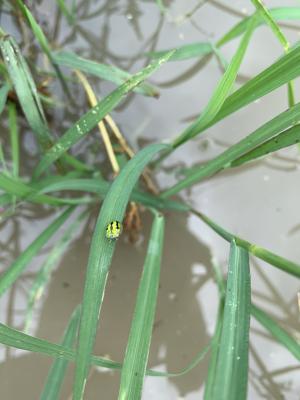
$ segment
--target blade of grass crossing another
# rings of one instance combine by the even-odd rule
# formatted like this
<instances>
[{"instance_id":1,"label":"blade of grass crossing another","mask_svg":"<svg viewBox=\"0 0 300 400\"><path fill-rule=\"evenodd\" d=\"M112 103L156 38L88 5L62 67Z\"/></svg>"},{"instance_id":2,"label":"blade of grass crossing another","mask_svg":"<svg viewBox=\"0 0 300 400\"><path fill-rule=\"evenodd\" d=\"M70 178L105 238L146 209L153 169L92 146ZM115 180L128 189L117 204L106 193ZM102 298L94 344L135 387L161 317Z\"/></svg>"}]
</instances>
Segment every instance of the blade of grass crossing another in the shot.
<instances>
[{"instance_id":1,"label":"blade of grass crossing another","mask_svg":"<svg viewBox=\"0 0 300 400\"><path fill-rule=\"evenodd\" d=\"M135 308L122 369L121 374L121 380L118 399L123 400L133 399L137 400L141 398L143 382L145 376L151 340L158 290L160 275L161 260L163 247L165 218L160 213L154 212L154 220L149 240L147 253L137 295Z\"/></svg>"},{"instance_id":2,"label":"blade of grass crossing another","mask_svg":"<svg viewBox=\"0 0 300 400\"><path fill-rule=\"evenodd\" d=\"M249 259L247 251L239 247L232 240L231 244L225 301L223 322L216 368L214 387L212 400L241 400L246 399L247 395L248 367L248 352L250 317L250 311L251 297L250 282Z\"/></svg>"},{"instance_id":3,"label":"blade of grass crossing another","mask_svg":"<svg viewBox=\"0 0 300 400\"><path fill-rule=\"evenodd\" d=\"M73 389L73 400L82 400L89 368L90 358L93 349L98 323L108 272L111 262L115 246L115 242L106 238L106 228L109 223L113 221L117 221L122 222L127 204L131 193L144 168L150 161L154 155L161 151L166 150L169 146L161 144L155 144L145 148L135 155L124 167L111 186L109 191L106 196L100 211L96 224L91 244L88 262L82 306L82 313L79 334L79 338L77 350L75 375Z\"/></svg>"},{"instance_id":4,"label":"blade of grass crossing another","mask_svg":"<svg viewBox=\"0 0 300 400\"><path fill-rule=\"evenodd\" d=\"M229 167L236 167L253 160L263 156L287 147L300 142L300 124L294 126L287 130L281 133L275 137L263 143L263 144L247 153L230 163Z\"/></svg>"},{"instance_id":5,"label":"blade of grass crossing another","mask_svg":"<svg viewBox=\"0 0 300 400\"><path fill-rule=\"evenodd\" d=\"M0 41L0 46L4 62L17 94L20 104L28 122L37 138L37 139L41 146L45 149L49 148L52 144L50 132L47 126L46 120L33 78L16 42L11 36L3 36Z\"/></svg>"},{"instance_id":6,"label":"blade of grass crossing another","mask_svg":"<svg viewBox=\"0 0 300 400\"><path fill-rule=\"evenodd\" d=\"M256 147L292 125L293 125L299 121L300 109L300 103L297 104L277 116L263 125L239 142L232 146L215 158L199 168L192 169L191 173L179 182L161 194L161 198L166 198L177 193L181 190L201 181L211 176L222 169L230 166L232 162Z\"/></svg>"},{"instance_id":7,"label":"blade of grass crossing another","mask_svg":"<svg viewBox=\"0 0 300 400\"><path fill-rule=\"evenodd\" d=\"M234 239L238 246L242 247L250 253L268 263L286 272L299 278L300 276L300 265L297 264L265 249L249 242L227 231L212 220L202 213L198 212L197 210L191 209L192 213L197 216L219 235L227 241L230 242Z\"/></svg>"},{"instance_id":8,"label":"blade of grass crossing another","mask_svg":"<svg viewBox=\"0 0 300 400\"><path fill-rule=\"evenodd\" d=\"M68 208L56 219L36 238L6 270L0 277L0 296L14 283L24 270L28 264L32 259L49 240L53 236L69 217L74 210L74 206Z\"/></svg>"},{"instance_id":9,"label":"blade of grass crossing another","mask_svg":"<svg viewBox=\"0 0 300 400\"><path fill-rule=\"evenodd\" d=\"M256 306L252 304L251 309L251 314L266 330L270 332L272 336L286 348L290 352L295 356L298 361L300 361L300 346L298 342L292 337L271 318L261 309Z\"/></svg>"},{"instance_id":10,"label":"blade of grass crossing another","mask_svg":"<svg viewBox=\"0 0 300 400\"><path fill-rule=\"evenodd\" d=\"M175 52L169 61L178 61L185 60L196 57L200 57L214 52L214 46L208 42L198 42L196 43L189 44L175 48L174 47ZM168 50L149 52L145 54L152 58L157 58L162 56L168 53L170 49Z\"/></svg>"},{"instance_id":11,"label":"blade of grass crossing another","mask_svg":"<svg viewBox=\"0 0 300 400\"><path fill-rule=\"evenodd\" d=\"M222 330L223 314L224 304L224 300L222 299L219 304L217 319L214 335L212 341L210 358L207 377L205 383L204 400L211 400L213 399L212 395L214 390L216 373L218 356L221 334Z\"/></svg>"},{"instance_id":12,"label":"blade of grass crossing another","mask_svg":"<svg viewBox=\"0 0 300 400\"><path fill-rule=\"evenodd\" d=\"M282 20L300 20L300 7L279 7L277 8L272 8L268 10L273 20L277 21ZM245 18L237 24L218 41L216 45L219 47L234 39L245 32L249 19L253 18L253 15ZM257 26L263 25L265 21L260 14L256 11L256 22Z\"/></svg>"},{"instance_id":13,"label":"blade of grass crossing another","mask_svg":"<svg viewBox=\"0 0 300 400\"><path fill-rule=\"evenodd\" d=\"M75 204L83 204L91 201L90 199L83 196L77 199L73 198L59 198L37 193L37 191L32 187L26 184L19 179L13 178L0 172L0 188L6 192L6 196L8 194L14 195L20 199L25 200L29 202L33 202L43 204L48 204L54 206L68 205ZM9 202L11 201L8 198L3 199ZM3 206L5 203L2 202Z\"/></svg>"},{"instance_id":14,"label":"blade of grass crossing another","mask_svg":"<svg viewBox=\"0 0 300 400\"><path fill-rule=\"evenodd\" d=\"M28 333L32 319L34 306L41 297L44 291L46 286L49 282L53 270L57 264L61 259L64 252L68 247L73 237L78 231L83 219L87 216L88 211L84 210L83 212L76 217L75 221L70 224L60 239L56 243L51 251L48 253L47 258L39 270L36 274L28 295L26 314L24 332Z\"/></svg>"},{"instance_id":15,"label":"blade of grass crossing another","mask_svg":"<svg viewBox=\"0 0 300 400\"><path fill-rule=\"evenodd\" d=\"M267 25L269 25L272 30L279 41L282 45L286 53L289 51L290 45L288 41L285 37L283 33L278 25L273 18L270 12L269 11L260 0L251 0L257 10L265 21ZM295 100L293 82L289 81L291 82L288 82L288 95L289 105L290 107L294 105L295 104Z\"/></svg>"},{"instance_id":16,"label":"blade of grass crossing another","mask_svg":"<svg viewBox=\"0 0 300 400\"><path fill-rule=\"evenodd\" d=\"M74 361L76 354L74 350L67 346L60 345L35 337L31 336L0 323L0 343L7 346L32 352L47 355L54 358L67 360L68 361ZM195 358L190 364L178 372L164 372L152 370L151 369L146 371L147 375L155 377L172 377L184 375L196 364L201 361L209 349L207 345ZM91 365L93 365L113 370L119 370L122 368L122 364L114 361L96 356L92 355L90 361Z\"/></svg>"},{"instance_id":17,"label":"blade of grass crossing another","mask_svg":"<svg viewBox=\"0 0 300 400\"><path fill-rule=\"evenodd\" d=\"M63 382L68 364L68 360L57 358L51 367L48 375L41 395L39 400L52 400L59 399L60 392ZM73 347L77 335L80 318L81 308L79 305L74 311L70 319L69 323L63 336L62 342L62 346L70 348Z\"/></svg>"},{"instance_id":18,"label":"blade of grass crossing another","mask_svg":"<svg viewBox=\"0 0 300 400\"><path fill-rule=\"evenodd\" d=\"M55 161L72 146L80 140L96 126L122 99L124 95L131 91L136 87L144 80L153 73L164 63L171 57L174 52L172 51L163 57L150 63L149 65L136 74L126 82L111 93L102 100L94 107L92 108L84 115L54 144L52 148L48 150L36 168L34 175L35 179L39 176Z\"/></svg>"},{"instance_id":19,"label":"blade of grass crossing another","mask_svg":"<svg viewBox=\"0 0 300 400\"><path fill-rule=\"evenodd\" d=\"M69 89L61 72L58 66L53 59L49 43L43 31L39 25L30 11L23 2L22 0L17 0L17 3L20 9L24 16L27 20L31 28L34 35L53 67L58 78L59 79L63 89L67 95L71 101L71 95Z\"/></svg>"},{"instance_id":20,"label":"blade of grass crossing another","mask_svg":"<svg viewBox=\"0 0 300 400\"><path fill-rule=\"evenodd\" d=\"M221 120L258 99L264 96L283 85L296 78L300 75L299 62L300 64L300 45L292 49L269 67L253 78L251 79L227 98L218 112L213 119L200 129L197 128L198 133L200 133ZM184 131L192 131L195 123L193 123Z\"/></svg>"},{"instance_id":21,"label":"blade of grass crossing another","mask_svg":"<svg viewBox=\"0 0 300 400\"><path fill-rule=\"evenodd\" d=\"M1 37L0 42L0 47L3 58L5 64L23 112L38 142L43 150L49 149L53 144L53 140L47 123L38 92L30 71L24 58L15 40L10 36L6 35ZM75 168L80 170L87 169L70 155L64 155L64 161L70 164ZM58 162L57 168L61 169L62 165Z\"/></svg>"},{"instance_id":22,"label":"blade of grass crossing another","mask_svg":"<svg viewBox=\"0 0 300 400\"><path fill-rule=\"evenodd\" d=\"M249 21L248 27L237 51L233 57L229 65L205 109L192 125L191 125L179 136L172 143L173 149L184 143L198 134L201 129L205 126L216 116L232 88L234 83L247 48L255 25L255 19Z\"/></svg>"},{"instance_id":23,"label":"blade of grass crossing another","mask_svg":"<svg viewBox=\"0 0 300 400\"><path fill-rule=\"evenodd\" d=\"M110 65L103 64L98 62L81 57L76 54L69 51L59 51L52 54L54 61L58 64L70 68L79 70L83 72L114 83L120 85L132 77L131 74L117 67ZM159 97L159 92L157 88L150 84L146 82L142 82L139 86L133 89L133 91L147 96L155 97Z\"/></svg>"}]
</instances>

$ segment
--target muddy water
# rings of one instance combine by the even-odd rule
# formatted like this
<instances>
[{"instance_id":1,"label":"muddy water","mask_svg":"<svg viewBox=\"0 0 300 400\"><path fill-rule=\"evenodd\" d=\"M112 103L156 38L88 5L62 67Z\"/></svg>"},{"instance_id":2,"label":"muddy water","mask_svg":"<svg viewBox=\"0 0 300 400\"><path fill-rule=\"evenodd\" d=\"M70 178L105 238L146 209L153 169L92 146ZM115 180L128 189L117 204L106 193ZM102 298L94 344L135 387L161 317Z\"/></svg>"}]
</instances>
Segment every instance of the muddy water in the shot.
<instances>
[{"instance_id":1,"label":"muddy water","mask_svg":"<svg viewBox=\"0 0 300 400\"><path fill-rule=\"evenodd\" d=\"M212 258L226 271L229 249L227 244L196 218L181 214L168 213L167 218L165 246L159 297L149 364L156 369L175 372L186 366L208 342L213 332L217 308L217 291L212 279ZM165 19L161 18L155 2L123 1L83 2L79 12L87 14L73 34L63 20L57 26L56 41L88 57L136 72L143 64L138 57L141 52L172 47L197 41L216 40L252 8L247 1L232 1L229 8L220 7L220 2L211 1L195 10L196 1L171 1ZM295 147L245 167L221 174L196 186L182 196L225 228L246 239L296 261L300 259L299 238L299 152ZM196 60L168 63L150 80L161 88L160 101L131 94L113 115L131 144L137 147L141 141L168 140L180 132L187 124L186 120L200 112L206 104L221 74L219 64L213 59L206 62ZM143 242L134 247L123 238L119 240L108 282L95 354L122 361L128 335L138 281L143 263L151 217L143 212ZM35 312L31 333L58 343L71 312L81 300L86 265L94 219L81 228L56 270L46 293ZM166 162L158 177L161 188L176 180L171 167L189 166L208 160L286 108L286 88L282 88L215 126L191 143L185 145ZM249 399L299 399L299 371L297 362L284 348L274 343L260 326L253 321L251 335ZM296 298L299 285L296 280L256 259L252 259L253 300L269 312L296 336L299 329L299 315ZM6 399L37 399L51 363L49 358L9 349L4 355L7 361L0 365L1 387ZM21 213L1 230L3 264L8 265L16 256L53 218L53 214L41 209L23 206ZM143 396L145 400L202 399L209 358L205 360L186 376L174 379L146 378ZM267 28L260 28L254 35L238 78L240 84L267 66L283 52ZM22 279L1 303L2 321L21 329L24 321L25 298L34 274L48 253L43 251ZM86 394L88 400L117 398L119 373L94 369L90 376ZM52 130L62 133L76 116L62 108L51 122ZM49 20L56 3L49 1L36 7L46 30L54 32ZM68 399L71 392L73 366L69 367L61 399ZM237 45L236 40L222 49L225 58L230 59ZM114 87L109 82L94 85L102 96ZM286 34L292 43L298 40L298 30L286 29ZM33 150L29 133L24 150L28 156ZM104 5L102 11L93 18L87 16ZM267 6L279 6L281 2L271 0ZM184 18L185 13L195 9L191 18ZM32 161L23 168L24 173L34 165ZM298 1L284 3L296 6Z\"/></svg>"}]
</instances>

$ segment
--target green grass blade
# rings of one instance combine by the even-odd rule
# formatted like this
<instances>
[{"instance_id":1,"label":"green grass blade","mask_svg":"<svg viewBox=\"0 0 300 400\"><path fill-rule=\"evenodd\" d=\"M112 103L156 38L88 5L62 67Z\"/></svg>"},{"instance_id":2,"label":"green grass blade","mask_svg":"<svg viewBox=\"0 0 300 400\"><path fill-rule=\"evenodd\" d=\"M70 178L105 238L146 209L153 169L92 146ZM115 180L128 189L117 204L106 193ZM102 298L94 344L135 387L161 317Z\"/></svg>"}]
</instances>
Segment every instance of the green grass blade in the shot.
<instances>
[{"instance_id":1,"label":"green grass blade","mask_svg":"<svg viewBox=\"0 0 300 400\"><path fill-rule=\"evenodd\" d=\"M277 8L268 9L271 16L275 21L284 20L300 20L300 7L279 7ZM245 18L236 25L225 35L217 42L217 46L219 47L232 40L244 33L247 27L250 18L254 18L251 16ZM261 16L256 12L256 22L257 26L263 25L265 22Z\"/></svg>"},{"instance_id":2,"label":"green grass blade","mask_svg":"<svg viewBox=\"0 0 300 400\"><path fill-rule=\"evenodd\" d=\"M145 55L155 59L163 56L172 50L175 50L174 54L168 61L179 61L202 56L207 55L214 52L214 46L208 42L199 42L185 45L172 49L160 51L149 52Z\"/></svg>"},{"instance_id":3,"label":"green grass blade","mask_svg":"<svg viewBox=\"0 0 300 400\"><path fill-rule=\"evenodd\" d=\"M210 123L220 110L226 98L231 91L250 40L254 27L255 20L250 20L250 22L238 48L223 76L207 105L201 114L192 125L191 125L180 135L173 141L172 146L175 148L181 145L198 134L202 129Z\"/></svg>"},{"instance_id":4,"label":"green grass blade","mask_svg":"<svg viewBox=\"0 0 300 400\"><path fill-rule=\"evenodd\" d=\"M215 382L212 399L221 400L241 400L246 399L247 395L248 367L248 350L250 319L250 311L251 297L250 282L249 259L247 251L239 247L232 240L231 245L230 256L227 280L227 286L225 300L224 314L216 369Z\"/></svg>"},{"instance_id":5,"label":"green grass blade","mask_svg":"<svg viewBox=\"0 0 300 400\"><path fill-rule=\"evenodd\" d=\"M64 223L69 217L74 210L74 207L69 207L43 231L11 265L6 270L0 277L0 296L16 281L31 260L58 230Z\"/></svg>"},{"instance_id":6,"label":"green grass blade","mask_svg":"<svg viewBox=\"0 0 300 400\"><path fill-rule=\"evenodd\" d=\"M275 137L265 142L261 145L230 163L230 167L235 167L258 158L276 151L287 147L300 142L300 124L292 127L281 133Z\"/></svg>"},{"instance_id":7,"label":"green grass blade","mask_svg":"<svg viewBox=\"0 0 300 400\"><path fill-rule=\"evenodd\" d=\"M295 356L298 361L300 361L300 346L298 342L294 339L282 328L271 318L261 309L252 304L251 313L254 317L266 330L270 332L272 336L286 348L290 352Z\"/></svg>"},{"instance_id":8,"label":"green grass blade","mask_svg":"<svg viewBox=\"0 0 300 400\"><path fill-rule=\"evenodd\" d=\"M89 368L89 360L92 352L98 324L98 320L100 313L108 273L115 246L115 242L107 239L105 234L107 225L112 221L123 221L125 210L132 191L140 175L147 164L158 151L166 150L169 146L160 144L155 144L145 148L138 153L129 161L116 178L106 196L100 211L94 232L91 245L87 269L85 285L82 306L82 314L80 326L73 393L73 400L81 400L82 398Z\"/></svg>"},{"instance_id":9,"label":"green grass blade","mask_svg":"<svg viewBox=\"0 0 300 400\"><path fill-rule=\"evenodd\" d=\"M69 348L41 339L31 336L12 328L0 323L0 343L4 344L4 345L28 351L42 354L57 358L73 361L75 360L76 355L75 351ZM92 356L90 361L93 364L101 367L113 369L120 369L122 365L118 363L96 356Z\"/></svg>"},{"instance_id":10,"label":"green grass blade","mask_svg":"<svg viewBox=\"0 0 300 400\"><path fill-rule=\"evenodd\" d=\"M219 308L218 312L217 321L214 334L212 341L210 358L208 372L205 384L204 400L213 400L213 393L215 386L215 382L217 367L217 363L220 344L221 335L222 331L223 316L224 306L224 300L221 300L219 304Z\"/></svg>"},{"instance_id":11,"label":"green grass blade","mask_svg":"<svg viewBox=\"0 0 300 400\"><path fill-rule=\"evenodd\" d=\"M102 179L96 178L91 179L85 178L79 178L57 177L57 180L48 183L46 178L39 182L38 182L33 186L38 188L40 193L47 193L66 190L70 191L74 190L77 191L81 191L100 194L101 198L105 196L109 189L110 183ZM132 200L150 207L157 209L168 209L176 211L188 211L190 207L178 201L174 201L165 199L134 189L131 196Z\"/></svg>"},{"instance_id":12,"label":"green grass blade","mask_svg":"<svg viewBox=\"0 0 300 400\"><path fill-rule=\"evenodd\" d=\"M88 74L92 75L105 80L110 81L118 85L122 84L132 77L131 74L117 67L100 63L87 59L81 57L72 52L60 51L52 54L54 61L59 65L67 67L72 69L76 69ZM133 91L145 95L153 97L158 97L159 93L158 89L146 82L142 82L139 87L134 88Z\"/></svg>"},{"instance_id":13,"label":"green grass blade","mask_svg":"<svg viewBox=\"0 0 300 400\"><path fill-rule=\"evenodd\" d=\"M34 337L0 323L0 343L15 348L46 355L54 358L63 359L69 361L74 361L76 356L76 352L67 346L55 344L45 340ZM171 372L165 372L150 370L146 371L147 375L155 377L172 377L184 375L186 373L197 363L201 361L209 349L209 345L201 351L189 365L178 372L173 373ZM96 356L91 356L90 363L97 366L114 370L119 370L122 368L122 364L114 361Z\"/></svg>"},{"instance_id":14,"label":"green grass blade","mask_svg":"<svg viewBox=\"0 0 300 400\"><path fill-rule=\"evenodd\" d=\"M21 53L17 44L13 38L9 36L2 36L0 40L0 48L4 62L17 95L20 104L24 114L38 142L44 150L49 149L53 144L52 138L45 116L37 89L25 60ZM64 155L65 161L69 162L74 157ZM73 166L78 165L73 163Z\"/></svg>"},{"instance_id":15,"label":"green grass blade","mask_svg":"<svg viewBox=\"0 0 300 400\"><path fill-rule=\"evenodd\" d=\"M0 205L3 206L11 203L12 200L10 195L15 196L23 201L28 201L40 204L48 204L54 206L58 206L76 204L86 204L94 200L87 196L82 196L78 198L55 197L43 194L60 191L82 191L90 193L96 193L102 198L106 195L110 187L110 183L99 178L87 179L74 178L67 176L52 176L36 182L29 185L18 179L0 173L0 188L7 194L0 196ZM165 199L134 189L131 196L131 200L146 205L144 206L160 209L166 209L183 212L189 211L190 207L182 202Z\"/></svg>"},{"instance_id":16,"label":"green grass blade","mask_svg":"<svg viewBox=\"0 0 300 400\"><path fill-rule=\"evenodd\" d=\"M125 94L131 91L150 75L153 73L172 56L173 52L170 53L159 59L154 61L147 66L114 91L107 96L94 107L92 108L75 123L53 146L45 155L37 166L34 176L36 178L73 145L79 141L97 125L105 116L108 113L121 101Z\"/></svg>"},{"instance_id":17,"label":"green grass blade","mask_svg":"<svg viewBox=\"0 0 300 400\"><path fill-rule=\"evenodd\" d=\"M5 83L1 86L0 91L0 115L1 115L3 111L6 104L8 94L10 89L10 85L7 83Z\"/></svg>"},{"instance_id":18,"label":"green grass blade","mask_svg":"<svg viewBox=\"0 0 300 400\"><path fill-rule=\"evenodd\" d=\"M226 117L274 90L294 79L300 75L299 65L300 59L300 45L291 50L277 61L272 64L272 65L250 80L226 99L220 110L217 114L207 125L202 127L198 132L199 133ZM186 129L190 130L193 124Z\"/></svg>"},{"instance_id":19,"label":"green grass blade","mask_svg":"<svg viewBox=\"0 0 300 400\"><path fill-rule=\"evenodd\" d=\"M230 242L234 239L238 246L242 247L255 256L280 269L286 272L299 278L300 276L300 265L293 262L275 254L263 248L249 242L227 231L213 221L205 215L195 210L192 210L192 213L200 218L204 222L209 226L218 234L227 241Z\"/></svg>"},{"instance_id":20,"label":"green grass blade","mask_svg":"<svg viewBox=\"0 0 300 400\"><path fill-rule=\"evenodd\" d=\"M251 0L258 12L262 17L268 26L269 25L272 30L274 34L282 45L286 53L289 51L290 45L288 41L280 28L273 18L270 12L269 11L260 0ZM295 103L295 98L293 84L292 82L288 82L288 95L289 105L290 107L294 105Z\"/></svg>"},{"instance_id":21,"label":"green grass blade","mask_svg":"<svg viewBox=\"0 0 300 400\"><path fill-rule=\"evenodd\" d=\"M20 199L36 203L43 204L48 204L53 206L57 206L75 204L85 204L91 201L91 199L85 197L77 198L58 198L38 193L34 188L26 184L19 179L14 178L10 176L0 173L0 188L6 192L6 194L10 194L15 196ZM2 202L2 205L6 204ZM4 199L7 200L7 198Z\"/></svg>"},{"instance_id":22,"label":"green grass blade","mask_svg":"<svg viewBox=\"0 0 300 400\"><path fill-rule=\"evenodd\" d=\"M14 39L9 36L4 36L0 41L0 48L2 53L3 59L10 77L13 83L14 88L17 94L20 104L28 122L37 138L38 141L45 150L52 145L52 141L40 100L32 77L26 62L21 54L20 50Z\"/></svg>"},{"instance_id":23,"label":"green grass blade","mask_svg":"<svg viewBox=\"0 0 300 400\"><path fill-rule=\"evenodd\" d=\"M118 399L121 400L133 399L137 400L141 398L143 383L147 365L152 333L160 276L161 261L163 246L165 221L163 216L155 211L154 220L150 236L147 253L137 295L135 308L122 369L121 374L121 380Z\"/></svg>"},{"instance_id":24,"label":"green grass blade","mask_svg":"<svg viewBox=\"0 0 300 400\"><path fill-rule=\"evenodd\" d=\"M24 332L27 333L29 332L31 321L32 321L33 309L35 305L41 297L47 284L48 284L51 277L51 273L57 264L68 247L73 237L77 232L81 224L83 219L88 215L86 210L80 214L76 217L75 221L71 223L62 236L55 244L52 250L48 254L46 260L40 269L36 274L36 276L29 291L27 303L27 307L26 311Z\"/></svg>"},{"instance_id":25,"label":"green grass blade","mask_svg":"<svg viewBox=\"0 0 300 400\"><path fill-rule=\"evenodd\" d=\"M41 395L39 400L52 400L59 399L59 396L68 364L68 360L60 359L56 359L51 367ZM80 306L75 309L72 315L62 339L62 346L72 348L75 341L77 334L80 318L81 308Z\"/></svg>"},{"instance_id":26,"label":"green grass blade","mask_svg":"<svg viewBox=\"0 0 300 400\"><path fill-rule=\"evenodd\" d=\"M289 47L289 44L283 33L278 25L273 18L271 14L268 10L263 4L260 0L251 0L253 4L267 25L269 25L272 30L279 41L282 45L285 51L288 51Z\"/></svg>"},{"instance_id":27,"label":"green grass blade","mask_svg":"<svg viewBox=\"0 0 300 400\"><path fill-rule=\"evenodd\" d=\"M18 130L17 121L16 107L14 103L10 102L8 106L8 111L10 138L11 145L12 165L12 174L14 177L18 177L19 173L19 134Z\"/></svg>"},{"instance_id":28,"label":"green grass blade","mask_svg":"<svg viewBox=\"0 0 300 400\"><path fill-rule=\"evenodd\" d=\"M229 166L232 162L285 129L296 123L299 118L300 107L300 103L297 104L269 121L252 133L222 153L214 159L208 162L203 166L197 167L190 172L184 179L162 193L161 197L166 198L178 192L183 189L200 182L204 179Z\"/></svg>"},{"instance_id":29,"label":"green grass blade","mask_svg":"<svg viewBox=\"0 0 300 400\"><path fill-rule=\"evenodd\" d=\"M69 24L69 25L73 25L75 23L75 19L74 14L70 11L69 10L64 0L56 0L56 2L60 9L62 13L65 17Z\"/></svg>"},{"instance_id":30,"label":"green grass blade","mask_svg":"<svg viewBox=\"0 0 300 400\"><path fill-rule=\"evenodd\" d=\"M69 98L71 100L71 95L69 89L61 72L58 66L53 59L49 43L43 31L39 25L30 11L23 2L22 0L17 0L17 3L21 11L28 22L31 28L34 35L41 47L44 52L47 56L54 69L57 76L61 83L63 89Z\"/></svg>"}]
</instances>

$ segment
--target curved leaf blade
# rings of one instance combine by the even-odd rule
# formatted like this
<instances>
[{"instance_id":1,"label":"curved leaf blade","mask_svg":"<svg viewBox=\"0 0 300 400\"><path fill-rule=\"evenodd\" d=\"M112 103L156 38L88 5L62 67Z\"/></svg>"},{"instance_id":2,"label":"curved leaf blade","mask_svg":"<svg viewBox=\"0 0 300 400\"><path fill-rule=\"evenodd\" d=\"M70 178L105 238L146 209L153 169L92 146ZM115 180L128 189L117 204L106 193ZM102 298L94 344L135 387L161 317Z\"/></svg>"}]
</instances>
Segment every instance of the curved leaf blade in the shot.
<instances>
[{"instance_id":1,"label":"curved leaf blade","mask_svg":"<svg viewBox=\"0 0 300 400\"><path fill-rule=\"evenodd\" d=\"M87 269L83 299L82 306L82 314L79 333L79 337L76 360L75 376L73 390L73 400L81 400L83 396L85 386L90 362L90 357L92 352L98 324L98 320L100 313L108 272L116 243L106 238L106 227L112 221L123 221L124 213L132 191L137 181L143 170L152 157L160 151L165 150L170 147L162 144L154 144L143 149L132 158L121 171L111 186L109 191L106 196L100 211L95 228L91 244Z\"/></svg>"},{"instance_id":2,"label":"curved leaf blade","mask_svg":"<svg viewBox=\"0 0 300 400\"><path fill-rule=\"evenodd\" d=\"M172 56L173 52L171 52L163 57L151 63L111 93L102 100L95 106L93 107L74 124L46 153L38 165L33 176L36 178L39 176L55 161L71 147L79 141L95 127L122 99L124 95L131 91L150 75L153 73Z\"/></svg>"}]
</instances>

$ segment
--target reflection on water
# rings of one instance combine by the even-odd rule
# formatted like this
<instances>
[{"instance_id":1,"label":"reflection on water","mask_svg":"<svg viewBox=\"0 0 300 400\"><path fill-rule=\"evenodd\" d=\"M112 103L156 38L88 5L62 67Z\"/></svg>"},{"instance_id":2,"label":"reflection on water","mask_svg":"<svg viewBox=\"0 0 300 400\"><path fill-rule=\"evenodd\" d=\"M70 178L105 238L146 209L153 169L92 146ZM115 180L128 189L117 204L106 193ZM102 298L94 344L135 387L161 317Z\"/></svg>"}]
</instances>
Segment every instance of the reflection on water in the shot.
<instances>
[{"instance_id":1,"label":"reflection on water","mask_svg":"<svg viewBox=\"0 0 300 400\"><path fill-rule=\"evenodd\" d=\"M77 19L73 27L57 13L55 1L32 2L32 9L56 47L75 51L82 56L135 72L148 62L140 56L145 52L169 48L198 41L215 41L245 14L245 8L250 11L249 1L233 1L229 5L218 1L164 1L166 12L162 14L154 1L97 1L83 0L77 3ZM226 272L229 246L194 217L169 213L167 219L165 246L158 303L149 362L151 367L166 371L177 371L186 366L209 341L213 331L217 307L217 291L212 279L211 256L215 257ZM298 229L299 167L299 157L295 147L251 164L223 172L189 191L186 195L195 208L205 212L231 231L290 259L299 260ZM214 57L169 63L150 80L160 87L161 98L157 100L134 94L129 95L113 114L129 143L137 147L141 140L154 141L169 139L186 127L188 118L200 112L206 104L221 74L219 63ZM144 212L143 219L145 240L142 246L136 247L119 240L109 278L95 353L120 361L124 355L137 286L143 263L151 217ZM97 209L84 225L58 265L47 292L35 313L33 334L58 343L71 312L81 299L91 235ZM213 157L272 117L286 108L286 89L281 90L242 110L213 127L202 137L186 145L172 156L158 175L161 186L169 186L174 165L190 167ZM251 335L249 399L299 399L299 368L294 358L271 338L254 320ZM253 300L265 309L294 335L298 330L299 315L296 298L298 286L296 280L262 262L252 259ZM16 399L21 392L26 398L38 398L51 362L47 357L6 349L6 362L0 365L2 390L7 398ZM1 225L1 265L8 266L26 246L38 235L54 216L52 209L20 203L15 215ZM178 378L147 378L143 398L159 400L182 398L191 400L201 398L208 365L208 357L186 376ZM32 262L31 267L2 301L3 321L22 330L27 294L34 276L48 253L50 245ZM282 53L265 27L256 33L240 73L240 78L249 79ZM55 110L48 110L48 119L52 130L59 137L86 108L85 96L75 83L70 83L77 106L62 104ZM85 398L92 400L105 391L106 399L116 399L120 373L92 369ZM30 134L26 131L26 140L22 142L22 177L31 172L37 161ZM81 157L94 152L96 161L100 163L100 146L91 134L76 150ZM23 51L34 61L35 47L28 32L23 37ZM113 89L113 84L90 79L100 97ZM67 399L71 392L73 365L69 367L62 398ZM14 33L11 20L3 13L2 22L7 32ZM221 50L228 61L235 48L234 42ZM291 42L296 41L295 24L287 24L294 28L286 31ZM52 84L50 88L59 99L63 95L58 84ZM3 141L4 151L9 152L9 142ZM19 117L23 131L27 124ZM35 377L35 385L27 385Z\"/></svg>"}]
</instances>

